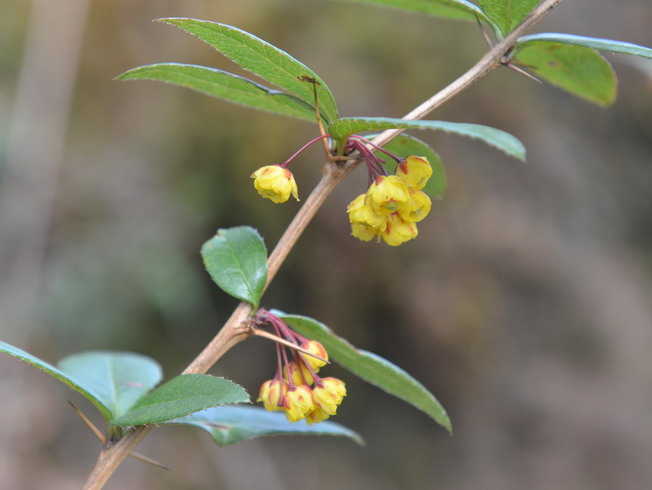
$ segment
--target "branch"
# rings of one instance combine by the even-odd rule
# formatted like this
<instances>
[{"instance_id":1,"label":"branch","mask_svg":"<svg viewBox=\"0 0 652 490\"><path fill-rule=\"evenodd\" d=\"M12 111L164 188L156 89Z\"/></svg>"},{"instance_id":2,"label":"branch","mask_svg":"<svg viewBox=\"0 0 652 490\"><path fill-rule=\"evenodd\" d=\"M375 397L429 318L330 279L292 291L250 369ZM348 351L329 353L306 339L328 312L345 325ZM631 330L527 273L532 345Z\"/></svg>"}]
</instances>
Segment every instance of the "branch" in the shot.
<instances>
[{"instance_id":1,"label":"branch","mask_svg":"<svg viewBox=\"0 0 652 490\"><path fill-rule=\"evenodd\" d=\"M421 119L450 99L502 64L520 36L563 0L545 0L527 16L519 26L490 50L467 72L406 115L403 119ZM282 236L268 259L268 277L265 289L269 286L291 249L323 203L340 181L360 163L357 159L342 163L327 162L321 180L306 200ZM249 303L241 302L229 319L215 337L184 371L184 374L202 374L208 371L217 360L232 347L252 335L247 322L252 312L252 307ZM117 442L103 450L85 486L85 490L100 490L120 464L150 430L152 426L142 426L133 429ZM386 130L373 140L376 145L381 146L395 138L403 130Z\"/></svg>"}]
</instances>

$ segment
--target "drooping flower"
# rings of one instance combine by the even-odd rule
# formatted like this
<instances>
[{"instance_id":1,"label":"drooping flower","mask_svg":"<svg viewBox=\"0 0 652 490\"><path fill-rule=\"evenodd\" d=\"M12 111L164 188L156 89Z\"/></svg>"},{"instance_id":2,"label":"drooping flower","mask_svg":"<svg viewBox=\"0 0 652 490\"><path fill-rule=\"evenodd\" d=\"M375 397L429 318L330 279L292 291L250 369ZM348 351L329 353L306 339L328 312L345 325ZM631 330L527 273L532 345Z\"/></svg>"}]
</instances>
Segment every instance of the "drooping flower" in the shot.
<instances>
[{"instance_id":1,"label":"drooping flower","mask_svg":"<svg viewBox=\"0 0 652 490\"><path fill-rule=\"evenodd\" d=\"M418 222L424 219L430 211L431 207L431 199L424 192L411 187L409 189L410 197L409 201L397 211L399 215L404 221L414 223Z\"/></svg>"},{"instance_id":2,"label":"drooping flower","mask_svg":"<svg viewBox=\"0 0 652 490\"><path fill-rule=\"evenodd\" d=\"M291 422L296 422L303 419L316 408L315 404L312 397L312 391L307 385L299 385L290 388L283 398L283 405L285 410L286 418Z\"/></svg>"},{"instance_id":3,"label":"drooping flower","mask_svg":"<svg viewBox=\"0 0 652 490\"><path fill-rule=\"evenodd\" d=\"M293 361L286 365L286 369L284 371L284 378L287 378L287 372L289 372L289 376L294 384L300 385L304 384L309 386L313 384L314 380L312 375L310 371L303 362Z\"/></svg>"},{"instance_id":4,"label":"drooping flower","mask_svg":"<svg viewBox=\"0 0 652 490\"><path fill-rule=\"evenodd\" d=\"M366 202L371 204L373 211L378 214L387 215L394 212L409 200L409 195L408 186L402 178L396 175L385 176L381 175L370 186L366 194Z\"/></svg>"},{"instance_id":5,"label":"drooping flower","mask_svg":"<svg viewBox=\"0 0 652 490\"><path fill-rule=\"evenodd\" d=\"M259 402L263 402L265 409L269 411L280 411L284 409L282 400L287 391L288 387L287 381L280 379L272 379L272 380L265 381L261 387L257 401Z\"/></svg>"},{"instance_id":6,"label":"drooping flower","mask_svg":"<svg viewBox=\"0 0 652 490\"><path fill-rule=\"evenodd\" d=\"M260 168L251 175L254 180L254 186L260 195L271 200L275 203L282 203L287 201L291 195L299 202L297 184L291 171L278 165L269 165Z\"/></svg>"},{"instance_id":7,"label":"drooping flower","mask_svg":"<svg viewBox=\"0 0 652 490\"><path fill-rule=\"evenodd\" d=\"M429 162L425 157L414 156L410 156L397 165L396 175L402 178L408 185L413 187L418 190L423 188L432 174L433 173L432 168Z\"/></svg>"},{"instance_id":8,"label":"drooping flower","mask_svg":"<svg viewBox=\"0 0 652 490\"><path fill-rule=\"evenodd\" d=\"M317 386L313 389L312 394L313 400L316 406L320 408L324 412L330 416L336 414L337 408L341 403L346 393L345 383L335 377L321 378L321 386Z\"/></svg>"},{"instance_id":9,"label":"drooping flower","mask_svg":"<svg viewBox=\"0 0 652 490\"><path fill-rule=\"evenodd\" d=\"M308 355L304 355L303 358L304 362L308 364L312 368L314 372L318 372L320 368L327 364L328 360L328 354L326 350L320 342L313 340L307 340L301 343L301 347L307 351L317 356L324 361Z\"/></svg>"},{"instance_id":10,"label":"drooping flower","mask_svg":"<svg viewBox=\"0 0 652 490\"><path fill-rule=\"evenodd\" d=\"M416 224L405 221L396 213L389 216L386 228L381 236L386 243L391 246L397 246L418 236L418 230Z\"/></svg>"}]
</instances>

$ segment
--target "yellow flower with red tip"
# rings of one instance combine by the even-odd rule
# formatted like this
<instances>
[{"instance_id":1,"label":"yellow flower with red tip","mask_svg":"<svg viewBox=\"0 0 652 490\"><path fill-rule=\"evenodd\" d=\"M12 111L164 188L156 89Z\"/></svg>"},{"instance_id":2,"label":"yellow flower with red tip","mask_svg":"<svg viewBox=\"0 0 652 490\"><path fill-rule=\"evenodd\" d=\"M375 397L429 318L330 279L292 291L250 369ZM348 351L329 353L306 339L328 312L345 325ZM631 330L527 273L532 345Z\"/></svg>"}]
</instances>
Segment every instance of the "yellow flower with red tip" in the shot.
<instances>
[{"instance_id":1,"label":"yellow flower with red tip","mask_svg":"<svg viewBox=\"0 0 652 490\"><path fill-rule=\"evenodd\" d=\"M265 409L269 411L279 411L284 409L282 400L288 389L288 384L286 380L272 379L272 380L265 381L261 387L257 401L259 402L263 402Z\"/></svg>"},{"instance_id":2,"label":"yellow flower with red tip","mask_svg":"<svg viewBox=\"0 0 652 490\"><path fill-rule=\"evenodd\" d=\"M418 230L416 224L414 223L407 222L396 214L393 214L388 221L386 227L381 236L386 243L391 246L397 246L418 236Z\"/></svg>"},{"instance_id":3,"label":"yellow flower with red tip","mask_svg":"<svg viewBox=\"0 0 652 490\"><path fill-rule=\"evenodd\" d=\"M326 350L320 342L313 340L307 340L301 343L301 347L317 357L306 355L304 355L303 360L312 368L315 373L319 371L320 368L327 364L328 360L328 354Z\"/></svg>"},{"instance_id":4,"label":"yellow flower with red tip","mask_svg":"<svg viewBox=\"0 0 652 490\"><path fill-rule=\"evenodd\" d=\"M307 385L298 385L288 390L283 399L283 405L285 410L286 418L291 422L296 422L303 419L316 408L315 404L312 397L312 391Z\"/></svg>"},{"instance_id":5,"label":"yellow flower with red tip","mask_svg":"<svg viewBox=\"0 0 652 490\"><path fill-rule=\"evenodd\" d=\"M337 408L341 403L346 393L346 388L344 382L336 378L329 377L321 379L321 386L317 386L313 389L312 394L313 400L316 406L329 416L336 414Z\"/></svg>"},{"instance_id":6,"label":"yellow flower with red tip","mask_svg":"<svg viewBox=\"0 0 652 490\"><path fill-rule=\"evenodd\" d=\"M260 195L271 200L275 203L282 203L287 201L291 195L299 202L297 184L291 171L278 165L269 165L260 168L251 175L254 180L254 186Z\"/></svg>"},{"instance_id":7,"label":"yellow flower with red tip","mask_svg":"<svg viewBox=\"0 0 652 490\"><path fill-rule=\"evenodd\" d=\"M398 165L396 171L396 175L402 178L408 185L413 187L418 190L423 188L433 173L431 165L425 157L413 156L409 156Z\"/></svg>"},{"instance_id":8,"label":"yellow flower with red tip","mask_svg":"<svg viewBox=\"0 0 652 490\"><path fill-rule=\"evenodd\" d=\"M376 214L386 215L392 213L409 200L409 193L407 184L402 178L396 175L389 176L379 176L370 186L366 194L366 203L370 203L373 210Z\"/></svg>"}]
</instances>

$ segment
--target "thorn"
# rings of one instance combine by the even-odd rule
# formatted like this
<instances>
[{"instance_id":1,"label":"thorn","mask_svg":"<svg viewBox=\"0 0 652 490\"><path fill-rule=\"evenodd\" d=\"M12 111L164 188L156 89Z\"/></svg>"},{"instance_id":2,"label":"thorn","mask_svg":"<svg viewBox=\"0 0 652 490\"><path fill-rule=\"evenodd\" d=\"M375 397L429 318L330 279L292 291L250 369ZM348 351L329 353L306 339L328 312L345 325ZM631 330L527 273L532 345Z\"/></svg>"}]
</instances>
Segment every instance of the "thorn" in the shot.
<instances>
[{"instance_id":1,"label":"thorn","mask_svg":"<svg viewBox=\"0 0 652 490\"><path fill-rule=\"evenodd\" d=\"M68 401L69 405L71 406L73 410L84 422L91 430L100 441L102 444L106 444L106 438L102 432L78 409L72 402Z\"/></svg>"},{"instance_id":2,"label":"thorn","mask_svg":"<svg viewBox=\"0 0 652 490\"><path fill-rule=\"evenodd\" d=\"M483 38L490 49L494 48L494 44L493 42L487 33L484 26L477 15L475 17L479 28L480 28Z\"/></svg>"},{"instance_id":3,"label":"thorn","mask_svg":"<svg viewBox=\"0 0 652 490\"><path fill-rule=\"evenodd\" d=\"M308 351L297 345L287 341L277 336L263 330L252 328L251 331L253 335L258 336L269 339L305 354L317 359L328 364L331 363L327 360L322 358Z\"/></svg>"},{"instance_id":4,"label":"thorn","mask_svg":"<svg viewBox=\"0 0 652 490\"><path fill-rule=\"evenodd\" d=\"M511 69L525 76L538 83L543 84L543 82L536 77L525 70L515 65L510 62L509 62L504 65Z\"/></svg>"},{"instance_id":5,"label":"thorn","mask_svg":"<svg viewBox=\"0 0 652 490\"><path fill-rule=\"evenodd\" d=\"M135 452L130 452L129 456L135 459L152 465L171 472L171 468L155 460Z\"/></svg>"},{"instance_id":6,"label":"thorn","mask_svg":"<svg viewBox=\"0 0 652 490\"><path fill-rule=\"evenodd\" d=\"M106 437L72 402L68 401L69 404L73 410L84 422L91 430L94 434L100 441L102 444L106 444ZM172 471L169 467L152 459L135 452L132 452L128 455L133 458L169 471Z\"/></svg>"}]
</instances>

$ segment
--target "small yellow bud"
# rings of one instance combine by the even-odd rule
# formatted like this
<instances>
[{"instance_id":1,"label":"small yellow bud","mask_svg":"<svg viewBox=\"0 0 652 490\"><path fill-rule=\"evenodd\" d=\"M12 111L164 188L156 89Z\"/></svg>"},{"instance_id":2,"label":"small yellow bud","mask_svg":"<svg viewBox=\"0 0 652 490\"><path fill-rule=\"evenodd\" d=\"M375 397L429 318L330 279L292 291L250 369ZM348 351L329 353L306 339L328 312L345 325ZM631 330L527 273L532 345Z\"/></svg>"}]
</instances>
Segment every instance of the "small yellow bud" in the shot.
<instances>
[{"instance_id":1,"label":"small yellow bud","mask_svg":"<svg viewBox=\"0 0 652 490\"><path fill-rule=\"evenodd\" d=\"M286 418L291 422L296 422L304 418L316 408L312 396L312 391L307 385L300 385L288 390L283 399L283 405L285 409Z\"/></svg>"},{"instance_id":2,"label":"small yellow bud","mask_svg":"<svg viewBox=\"0 0 652 490\"><path fill-rule=\"evenodd\" d=\"M287 201L291 194L298 202L298 189L293 175L291 171L278 165L269 165L260 168L250 176L254 179L254 186L260 195L271 200L275 203L282 203Z\"/></svg>"},{"instance_id":3,"label":"small yellow bud","mask_svg":"<svg viewBox=\"0 0 652 490\"><path fill-rule=\"evenodd\" d=\"M287 372L289 371L292 382L297 385L307 385L309 386L313 384L314 380L312 375L303 362L291 361L284 370L284 378L288 379L287 378Z\"/></svg>"},{"instance_id":4,"label":"small yellow bud","mask_svg":"<svg viewBox=\"0 0 652 490\"><path fill-rule=\"evenodd\" d=\"M279 405L279 402L287 392L288 388L287 382L284 380L273 379L267 381L262 384L257 402L263 402L265 409L269 411L279 411L284 409L282 401Z\"/></svg>"},{"instance_id":5,"label":"small yellow bud","mask_svg":"<svg viewBox=\"0 0 652 490\"><path fill-rule=\"evenodd\" d=\"M418 236L418 230L416 224L404 221L398 214L391 214L388 220L387 226L381 236L386 243L391 246L397 246Z\"/></svg>"},{"instance_id":6,"label":"small yellow bud","mask_svg":"<svg viewBox=\"0 0 652 490\"><path fill-rule=\"evenodd\" d=\"M387 215L392 213L409 200L408 186L402 178L396 175L379 176L370 186L366 194L367 198L366 202L371 204L373 211L378 214Z\"/></svg>"},{"instance_id":7,"label":"small yellow bud","mask_svg":"<svg viewBox=\"0 0 652 490\"><path fill-rule=\"evenodd\" d=\"M431 207L431 200L424 192L413 188L409 188L410 200L403 206L397 212L404 221L413 223L418 222L425 218L430 211Z\"/></svg>"},{"instance_id":8,"label":"small yellow bud","mask_svg":"<svg viewBox=\"0 0 652 490\"><path fill-rule=\"evenodd\" d=\"M315 387L312 393L313 400L316 406L328 415L335 415L338 407L346 394L346 390L344 382L336 378L330 377L322 379L322 386Z\"/></svg>"},{"instance_id":9,"label":"small yellow bud","mask_svg":"<svg viewBox=\"0 0 652 490\"><path fill-rule=\"evenodd\" d=\"M313 340L307 340L309 341L304 341L301 345L302 348L311 353L319 357L324 360L324 361L308 355L303 354L303 358L306 363L310 365L314 372L318 372L320 368L327 364L328 358L328 354L326 350L320 342Z\"/></svg>"},{"instance_id":10,"label":"small yellow bud","mask_svg":"<svg viewBox=\"0 0 652 490\"><path fill-rule=\"evenodd\" d=\"M413 156L409 156L399 164L396 170L396 175L402 178L408 185L421 190L425 185L433 173L431 165L425 157Z\"/></svg>"}]
</instances>

